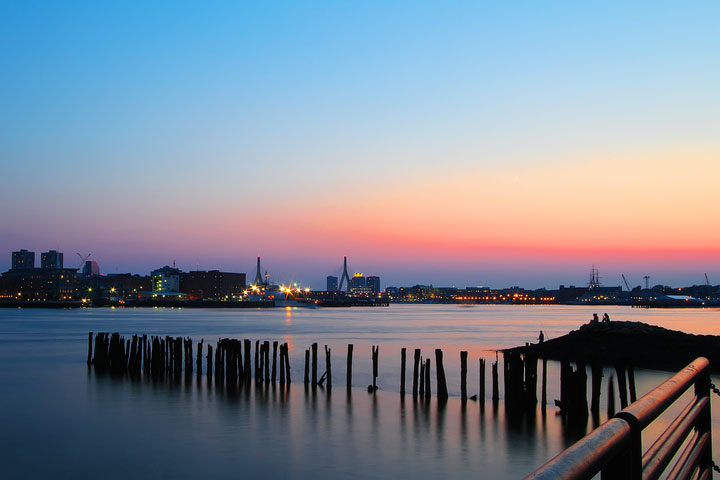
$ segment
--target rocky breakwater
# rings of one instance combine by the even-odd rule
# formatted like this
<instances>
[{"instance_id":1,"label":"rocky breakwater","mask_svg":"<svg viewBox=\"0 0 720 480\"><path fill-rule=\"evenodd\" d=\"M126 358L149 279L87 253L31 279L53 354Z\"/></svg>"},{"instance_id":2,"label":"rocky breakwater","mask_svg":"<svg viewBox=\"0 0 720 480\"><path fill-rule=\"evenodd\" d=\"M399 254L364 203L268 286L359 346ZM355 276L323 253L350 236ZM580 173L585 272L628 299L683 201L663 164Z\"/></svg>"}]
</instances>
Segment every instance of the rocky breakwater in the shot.
<instances>
[{"instance_id":1,"label":"rocky breakwater","mask_svg":"<svg viewBox=\"0 0 720 480\"><path fill-rule=\"evenodd\" d=\"M668 329L639 322L618 321L591 322L563 336L540 343L503 350L503 353L515 353L535 355L540 358L559 360L581 361L589 364L598 363L609 365L620 363L639 367L672 371L681 369L696 358L702 356L709 359L712 371L720 373L720 336L710 335L696 335Z\"/></svg>"}]
</instances>

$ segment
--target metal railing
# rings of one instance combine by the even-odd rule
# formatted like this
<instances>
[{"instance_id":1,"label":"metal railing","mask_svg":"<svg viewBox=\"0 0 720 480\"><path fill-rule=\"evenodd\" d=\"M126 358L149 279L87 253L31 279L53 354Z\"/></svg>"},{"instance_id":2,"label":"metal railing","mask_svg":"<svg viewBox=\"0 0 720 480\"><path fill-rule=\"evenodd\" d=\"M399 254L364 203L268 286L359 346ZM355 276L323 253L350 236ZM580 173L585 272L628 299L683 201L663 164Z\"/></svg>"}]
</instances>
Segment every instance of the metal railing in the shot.
<instances>
[{"instance_id":1,"label":"metal railing","mask_svg":"<svg viewBox=\"0 0 720 480\"><path fill-rule=\"evenodd\" d=\"M669 479L711 479L712 472L710 390L709 361L701 356L671 378L619 412L615 416L525 478L528 479L589 479L600 473L603 480L653 480L659 478L673 462L665 478ZM643 454L642 431L688 390L694 385L694 397ZM677 454L684 442L686 446Z\"/></svg>"}]
</instances>

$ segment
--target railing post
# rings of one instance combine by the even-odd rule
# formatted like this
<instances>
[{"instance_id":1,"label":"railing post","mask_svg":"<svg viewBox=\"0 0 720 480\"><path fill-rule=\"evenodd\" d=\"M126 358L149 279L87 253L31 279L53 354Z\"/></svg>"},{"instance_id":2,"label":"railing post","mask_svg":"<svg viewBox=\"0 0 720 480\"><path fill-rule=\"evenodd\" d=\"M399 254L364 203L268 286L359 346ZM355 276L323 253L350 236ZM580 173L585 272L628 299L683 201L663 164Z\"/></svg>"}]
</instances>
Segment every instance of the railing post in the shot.
<instances>
[{"instance_id":1,"label":"railing post","mask_svg":"<svg viewBox=\"0 0 720 480\"><path fill-rule=\"evenodd\" d=\"M642 480L642 429L638 420L634 415L624 411L620 411L614 417L624 420L630 427L631 431L630 443L629 448L614 461L610 463L614 464L617 462L622 464L622 467L615 471L611 476L605 477L605 472L603 469L603 478L616 478L626 480Z\"/></svg>"},{"instance_id":2,"label":"railing post","mask_svg":"<svg viewBox=\"0 0 720 480\"><path fill-rule=\"evenodd\" d=\"M601 480L630 480L635 478L632 474L632 447L627 449L626 449L615 457L601 470Z\"/></svg>"},{"instance_id":3,"label":"railing post","mask_svg":"<svg viewBox=\"0 0 720 480\"><path fill-rule=\"evenodd\" d=\"M704 397L710 397L710 388L711 382L709 368L695 381L695 395L700 399ZM698 420L697 429L699 436L707 432L712 435L711 401L708 401L707 406ZM708 443L704 451L699 460L700 471L707 469L712 469L712 439Z\"/></svg>"}]
</instances>

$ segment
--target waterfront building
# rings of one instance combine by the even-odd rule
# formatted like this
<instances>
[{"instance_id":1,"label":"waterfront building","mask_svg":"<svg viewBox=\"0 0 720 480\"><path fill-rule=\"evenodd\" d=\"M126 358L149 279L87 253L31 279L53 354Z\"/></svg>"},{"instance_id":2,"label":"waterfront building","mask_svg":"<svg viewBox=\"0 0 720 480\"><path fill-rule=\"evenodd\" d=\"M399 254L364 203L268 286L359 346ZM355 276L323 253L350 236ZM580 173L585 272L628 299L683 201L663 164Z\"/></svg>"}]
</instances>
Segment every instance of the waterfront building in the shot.
<instances>
[{"instance_id":1,"label":"waterfront building","mask_svg":"<svg viewBox=\"0 0 720 480\"><path fill-rule=\"evenodd\" d=\"M338 277L334 276L327 276L327 291L331 292L332 291L337 291L338 289Z\"/></svg>"},{"instance_id":2,"label":"waterfront building","mask_svg":"<svg viewBox=\"0 0 720 480\"><path fill-rule=\"evenodd\" d=\"M368 289L369 289L371 293L376 294L380 293L381 289L380 288L380 278L377 276L370 276L366 277L366 285Z\"/></svg>"},{"instance_id":3,"label":"waterfront building","mask_svg":"<svg viewBox=\"0 0 720 480\"><path fill-rule=\"evenodd\" d=\"M176 294L180 292L180 275L182 272L178 269L166 265L166 266L151 272L151 280L152 290L154 294L170 294L174 293Z\"/></svg>"},{"instance_id":4,"label":"waterfront building","mask_svg":"<svg viewBox=\"0 0 720 480\"><path fill-rule=\"evenodd\" d=\"M394 287L390 286L392 287L386 287L385 292L385 293L389 300L394 301L399 300L399 291L398 287Z\"/></svg>"},{"instance_id":5,"label":"waterfront building","mask_svg":"<svg viewBox=\"0 0 720 480\"><path fill-rule=\"evenodd\" d=\"M22 250L12 252L12 259L11 268L14 270L21 269L34 268L35 262L35 253L31 251L24 249L20 249Z\"/></svg>"},{"instance_id":6,"label":"waterfront building","mask_svg":"<svg viewBox=\"0 0 720 480\"><path fill-rule=\"evenodd\" d=\"M47 252L41 252L41 268L46 269L50 268L52 269L63 268L63 253L59 252L55 250L50 250Z\"/></svg>"},{"instance_id":7,"label":"waterfront building","mask_svg":"<svg viewBox=\"0 0 720 480\"><path fill-rule=\"evenodd\" d=\"M34 301L46 301L69 300L77 298L77 276L76 269L52 268L19 268L10 270L2 274L2 284L5 296L19 300Z\"/></svg>"},{"instance_id":8,"label":"waterfront building","mask_svg":"<svg viewBox=\"0 0 720 480\"><path fill-rule=\"evenodd\" d=\"M180 274L180 278L179 291L193 298L220 300L228 300L241 297L246 287L246 273L239 273L223 272L216 270L209 271L199 271L185 272Z\"/></svg>"},{"instance_id":9,"label":"waterfront building","mask_svg":"<svg viewBox=\"0 0 720 480\"><path fill-rule=\"evenodd\" d=\"M81 290L85 295L91 288L92 295L88 295L94 300L103 298L107 299L118 298L136 298L140 292L148 292L151 288L151 280L149 276L141 276L136 274L126 273L117 273L117 274L81 276L81 282L82 286Z\"/></svg>"}]
</instances>

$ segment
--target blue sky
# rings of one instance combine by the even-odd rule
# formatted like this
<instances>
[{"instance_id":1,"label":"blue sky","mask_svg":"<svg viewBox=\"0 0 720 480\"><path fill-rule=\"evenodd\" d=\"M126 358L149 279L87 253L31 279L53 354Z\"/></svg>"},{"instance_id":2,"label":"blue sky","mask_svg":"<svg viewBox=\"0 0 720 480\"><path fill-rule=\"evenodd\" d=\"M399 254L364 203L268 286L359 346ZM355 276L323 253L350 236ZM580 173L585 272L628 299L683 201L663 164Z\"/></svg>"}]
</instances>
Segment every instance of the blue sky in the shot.
<instances>
[{"instance_id":1,"label":"blue sky","mask_svg":"<svg viewBox=\"0 0 720 480\"><path fill-rule=\"evenodd\" d=\"M720 65L717 2L333 2L3 2L0 6L0 157L3 162L0 198L3 204L0 267L8 268L11 249L93 251L101 265L143 272L176 258L186 265L248 270L256 253L275 260L280 274L316 283L347 253L395 283L547 283L583 281L590 263L621 253L605 270L636 269L638 276L649 270L668 284L691 280L702 267L718 273L716 244L720 234L710 208L693 209L687 238L657 243L673 231L656 230L657 218L608 220L590 226L620 238L607 248L592 246L582 255L544 259L530 253L566 248L558 239L544 238L548 230L566 229L568 242L582 243L587 223L574 224L579 212L563 205L587 203L587 209L661 208L669 197L707 206L719 196L690 180L674 185L673 169L686 166L707 179L720 177L712 162L719 152ZM601 165L637 173L646 160L664 171L653 187L606 177L584 197L572 187L578 177L547 184L522 205L503 195L478 199L467 185L453 187L458 177L483 179L490 174L512 186L546 166L564 172L572 165L583 165L591 178ZM508 209L517 216L530 207L559 212L567 220L526 232L484 220L479 211ZM468 251L452 251L453 237L433 238L442 229L462 230L462 224L443 225L416 213L428 207L435 212L461 211L474 240ZM521 264L510 253L500 262L493 250L517 243L517 237L537 238L536 244L518 246ZM643 244L663 249L664 256L646 256L625 267L624 258ZM394 216L415 216L403 226L418 242L393 234ZM318 221L319 215L362 219L353 224ZM641 232L623 243L620 228ZM694 263L686 261L688 238L693 241ZM464 194L436 196L444 187ZM488 244L486 232L505 232ZM288 251L286 242L297 242L297 251ZM566 196L549 195L547 190L567 192ZM382 232L371 218L381 216ZM413 253L403 259L403 246Z\"/></svg>"}]
</instances>

